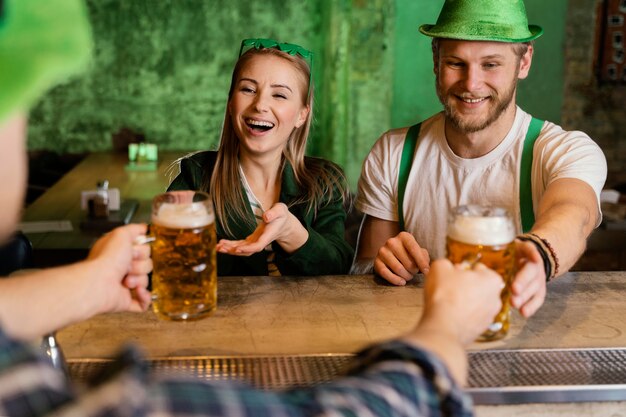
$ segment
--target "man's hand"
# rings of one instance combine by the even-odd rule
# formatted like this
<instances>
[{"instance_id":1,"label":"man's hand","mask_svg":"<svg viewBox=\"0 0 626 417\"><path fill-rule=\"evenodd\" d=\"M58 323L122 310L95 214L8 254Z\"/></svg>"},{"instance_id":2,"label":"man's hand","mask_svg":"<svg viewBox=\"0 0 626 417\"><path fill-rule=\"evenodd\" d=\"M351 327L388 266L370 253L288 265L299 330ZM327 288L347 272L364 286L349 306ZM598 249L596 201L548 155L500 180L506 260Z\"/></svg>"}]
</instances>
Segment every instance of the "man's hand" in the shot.
<instances>
[{"instance_id":1,"label":"man's hand","mask_svg":"<svg viewBox=\"0 0 626 417\"><path fill-rule=\"evenodd\" d=\"M87 261L96 265L95 270L102 273L92 274L99 279L94 286L94 291L96 295L102 298L101 312L129 311L145 311L151 303L151 295L147 289L148 281L148 274L152 269L152 263L149 245L138 245L134 243L136 238L146 234L147 225L133 224L115 229L98 240L90 251Z\"/></svg>"},{"instance_id":2,"label":"man's hand","mask_svg":"<svg viewBox=\"0 0 626 417\"><path fill-rule=\"evenodd\" d=\"M462 384L467 380L467 362L464 348L476 339L489 325L501 307L500 293L504 287L504 281L498 274L479 263L471 270L464 266L454 265L444 258L433 262L430 271L426 276L424 291L424 308L422 316L416 328L404 338L407 342L413 343L436 354L447 366L457 381Z\"/></svg>"},{"instance_id":3,"label":"man's hand","mask_svg":"<svg viewBox=\"0 0 626 417\"><path fill-rule=\"evenodd\" d=\"M380 248L374 262L374 271L383 278L395 285L405 285L407 281L411 280L419 272L428 273L430 260L429 255L426 249L420 247L416 240L410 233L404 232L400 232L398 235L387 240L384 245Z\"/></svg>"},{"instance_id":4,"label":"man's hand","mask_svg":"<svg viewBox=\"0 0 626 417\"><path fill-rule=\"evenodd\" d=\"M505 285L502 277L479 262L471 269L461 264L454 265L446 259L439 259L433 263L430 271L426 276L424 291L424 313L422 321L429 321L435 319L442 319L446 324L438 324L441 328L445 328L454 333L464 346L474 341L488 326L501 308L500 294Z\"/></svg>"},{"instance_id":5,"label":"man's hand","mask_svg":"<svg viewBox=\"0 0 626 417\"><path fill-rule=\"evenodd\" d=\"M571 178L557 179L549 185L541 200L536 220L531 232L549 241L559 260L559 274L565 272L571 268L585 250L586 239L597 224L600 215L597 199L593 188L588 184L580 180ZM511 303L513 307L517 308L524 317L530 317L539 309L545 300L546 292L546 279L543 261L534 243L517 241L516 246L518 262L518 271L512 284L511 289L512 294Z\"/></svg>"},{"instance_id":6,"label":"man's hand","mask_svg":"<svg viewBox=\"0 0 626 417\"><path fill-rule=\"evenodd\" d=\"M544 267L542 258L534 244L530 242L517 240L516 243L517 272L511 286L511 302L512 306L518 309L523 316L527 318L533 315L541 306L545 300L546 292L546 280Z\"/></svg>"}]
</instances>

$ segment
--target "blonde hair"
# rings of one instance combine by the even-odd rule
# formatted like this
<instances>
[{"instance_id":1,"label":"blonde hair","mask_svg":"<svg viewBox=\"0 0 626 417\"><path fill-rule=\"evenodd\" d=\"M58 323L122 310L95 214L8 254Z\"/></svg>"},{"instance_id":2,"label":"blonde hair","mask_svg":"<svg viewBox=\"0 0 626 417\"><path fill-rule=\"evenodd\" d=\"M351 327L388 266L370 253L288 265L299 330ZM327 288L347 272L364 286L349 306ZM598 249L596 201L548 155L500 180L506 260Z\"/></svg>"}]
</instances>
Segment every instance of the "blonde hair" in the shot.
<instances>
[{"instance_id":1,"label":"blonde hair","mask_svg":"<svg viewBox=\"0 0 626 417\"><path fill-rule=\"evenodd\" d=\"M328 204L335 188L341 193L342 199L346 199L347 191L345 177L340 167L333 163L316 158L305 158L306 145L312 121L314 94L312 82L309 84L311 68L305 59L297 55L291 55L273 48L256 49L252 48L240 56L233 70L228 99L229 104L232 98L237 81L242 70L255 56L264 55L276 56L288 61L298 70L304 86L309 86L302 89L302 104L310 108L304 123L293 131L284 149L282 163L280 167L281 175L286 160L293 168L296 184L306 192L290 205L307 202L307 212L314 211L327 199ZM234 218L236 223L243 225L247 223L252 226L256 225L255 220L246 216L247 201L243 190L239 168L239 141L233 129L231 115L227 104L226 108L217 157L213 171L206 169L202 187L211 193L218 221L227 235L234 237L226 217Z\"/></svg>"}]
</instances>

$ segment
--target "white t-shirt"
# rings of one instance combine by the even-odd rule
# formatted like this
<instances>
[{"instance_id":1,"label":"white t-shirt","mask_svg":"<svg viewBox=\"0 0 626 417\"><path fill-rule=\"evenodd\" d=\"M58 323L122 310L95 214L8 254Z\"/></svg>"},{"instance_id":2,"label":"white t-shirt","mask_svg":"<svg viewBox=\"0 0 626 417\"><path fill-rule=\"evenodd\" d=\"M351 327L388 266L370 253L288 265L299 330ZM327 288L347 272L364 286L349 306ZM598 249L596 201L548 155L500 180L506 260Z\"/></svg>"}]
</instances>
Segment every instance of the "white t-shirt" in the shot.
<instances>
[{"instance_id":1,"label":"white t-shirt","mask_svg":"<svg viewBox=\"0 0 626 417\"><path fill-rule=\"evenodd\" d=\"M516 220L516 233L521 233L521 221L519 197L519 175L523 143L532 117L518 107L512 128L502 142L488 154L474 159L459 158L449 147L445 138L443 113L436 114L422 123L417 146L406 186L403 209L406 230L414 235L418 243L429 251L432 260L445 256L445 240L448 214L451 208L463 204L486 204L506 207ZM534 213L536 217L540 200L549 184L557 179L574 178L588 183L597 194L599 211L599 195L606 179L607 168L605 157L601 150L585 133L577 131L568 132L552 123L546 121L534 145L532 171L532 193ZM408 127L388 131L378 139L364 162L358 185L356 207L365 214L389 221L398 221L398 178L401 155Z\"/></svg>"}]
</instances>

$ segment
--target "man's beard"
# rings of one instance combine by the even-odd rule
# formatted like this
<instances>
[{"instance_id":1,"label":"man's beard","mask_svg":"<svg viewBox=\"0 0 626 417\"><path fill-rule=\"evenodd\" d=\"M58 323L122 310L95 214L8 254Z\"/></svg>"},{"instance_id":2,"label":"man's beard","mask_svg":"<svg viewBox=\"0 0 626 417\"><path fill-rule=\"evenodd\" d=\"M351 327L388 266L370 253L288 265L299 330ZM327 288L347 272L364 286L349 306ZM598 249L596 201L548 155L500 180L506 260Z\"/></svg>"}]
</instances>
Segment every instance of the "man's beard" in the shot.
<instances>
[{"instance_id":1,"label":"man's beard","mask_svg":"<svg viewBox=\"0 0 626 417\"><path fill-rule=\"evenodd\" d=\"M512 83L511 87L500 96L496 91L492 90L489 99L490 101L486 116L476 120L471 119L456 110L458 109L452 103L453 100L459 100L452 94L445 95L441 89L437 79L437 94L441 103L443 104L446 117L457 130L466 134L478 132L488 127L498 120L500 117L512 103L515 95L516 87L516 82Z\"/></svg>"}]
</instances>

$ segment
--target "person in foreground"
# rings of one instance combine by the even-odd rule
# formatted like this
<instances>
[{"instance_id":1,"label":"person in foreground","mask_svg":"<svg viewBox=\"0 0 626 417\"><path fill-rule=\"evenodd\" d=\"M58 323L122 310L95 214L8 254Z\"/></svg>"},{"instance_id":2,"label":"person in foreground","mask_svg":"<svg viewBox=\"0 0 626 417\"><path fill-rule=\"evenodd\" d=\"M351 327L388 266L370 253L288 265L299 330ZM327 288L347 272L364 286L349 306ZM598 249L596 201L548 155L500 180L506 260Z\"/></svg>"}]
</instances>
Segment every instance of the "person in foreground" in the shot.
<instances>
[{"instance_id":1,"label":"person in foreground","mask_svg":"<svg viewBox=\"0 0 626 417\"><path fill-rule=\"evenodd\" d=\"M544 32L540 27L528 24L523 0L446 0L435 25L422 25L419 30L431 38L437 94L445 109L414 128L395 129L384 133L375 144L363 164L355 207L365 214L361 228L352 273L375 272L394 285L403 285L419 271L428 272L430 260L445 256L446 218L453 207L464 204L501 205L514 216L519 235L515 245L520 264L512 286L511 304L526 317L533 315L545 301L547 280L568 271L584 251L587 237L601 220L599 194L606 178L606 161L600 148L584 132L566 131L552 123L535 119L516 105L517 82L528 76L533 58L533 41Z\"/></svg>"},{"instance_id":2,"label":"person in foreground","mask_svg":"<svg viewBox=\"0 0 626 417\"><path fill-rule=\"evenodd\" d=\"M342 170L332 162L304 156L313 112L313 86L311 80L312 53L298 45L278 42L270 39L244 39L241 45L239 58L234 68L218 152L200 152L180 160L180 173L169 186L169 190L201 190L209 192L213 199L217 220L218 275L322 275L348 273L354 252L344 238L346 182Z\"/></svg>"},{"instance_id":3,"label":"person in foreground","mask_svg":"<svg viewBox=\"0 0 626 417\"><path fill-rule=\"evenodd\" d=\"M26 113L30 105L50 86L83 69L88 64L91 38L85 28L87 24L83 6L76 1L53 0L48 3L44 11L40 10L40 2L32 0L0 1L0 74L0 176L4 179L0 193L0 244L4 244L12 235L17 225L24 200L27 174L26 149ZM98 240L91 249L86 260L72 265L37 271L11 278L0 278L0 325L8 334L21 339L30 339L51 332L68 324L102 312L125 311L143 311L150 305L151 297L146 288L152 265L149 245L134 245L135 239L146 234L146 225L130 225L115 230ZM76 25L67 25L67 21L76 21ZM54 42L50 42L50 34L55 34ZM0 383L0 387L8 388L6 384Z\"/></svg>"},{"instance_id":4,"label":"person in foreground","mask_svg":"<svg viewBox=\"0 0 626 417\"><path fill-rule=\"evenodd\" d=\"M324 415L427 416L449 415L458 416L472 416L472 400L461 388L467 377L467 362L465 348L489 323L500 307L499 294L503 286L501 278L494 272L479 264L472 271L453 265L446 259L434 262L424 287L424 310L421 318L414 330L396 340L380 343L358 353L350 371L345 375L327 383L310 388L279 391L264 391L222 381L211 382L189 379L156 379L148 373L137 350L127 347L111 365L107 377L91 381L87 390L78 391L70 382L30 345L18 341L8 326L0 332L0 416L58 415L209 416L320 416ZM38 285L53 291L54 286L42 278L30 281L28 300L35 303L43 299L34 290ZM64 291L88 299L101 297L99 293L91 292L86 295L72 286ZM3 310L0 319L4 323L11 320L13 313ZM65 310L77 309L76 304L63 303ZM49 318L49 314L40 311L40 321Z\"/></svg>"},{"instance_id":5,"label":"person in foreground","mask_svg":"<svg viewBox=\"0 0 626 417\"><path fill-rule=\"evenodd\" d=\"M29 342L33 338L102 312L146 310L150 299L145 287L151 266L148 246L133 245L134 240L145 233L145 225L132 225L115 230L98 241L85 261L68 266L0 279L0 416L36 416L53 415L93 416L100 415L205 416L394 415L471 415L471 399L460 390L468 372L464 349L488 324L500 306L499 295L503 285L499 275L479 264L471 271L443 260L433 263L424 288L424 311L414 330L396 340L378 344L360 353L349 375L313 388L271 392L235 385L194 380L158 380L148 374L136 349L130 348L122 352L109 368L87 386L76 387ZM6 30L0 30L0 66L16 77L0 77L0 173L4 180L0 192L0 241L7 239L15 229L24 195L26 169L25 150L27 109L46 89L84 67L90 50L86 12L81 0L47 0L44 8L40 0L0 0L0 23L5 19ZM51 33L56 34L52 43L48 38Z\"/></svg>"}]
</instances>

